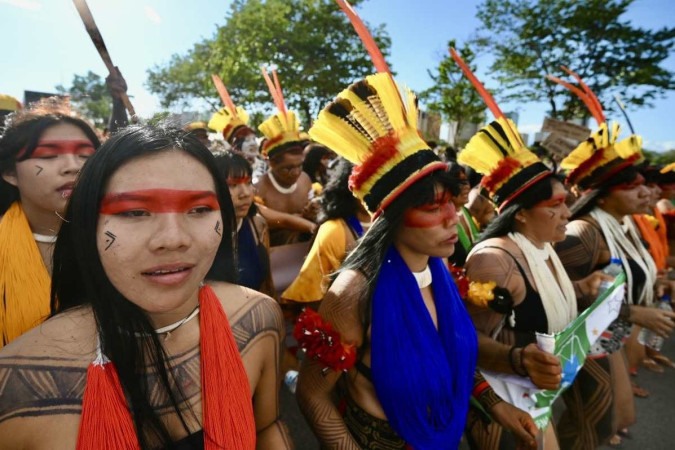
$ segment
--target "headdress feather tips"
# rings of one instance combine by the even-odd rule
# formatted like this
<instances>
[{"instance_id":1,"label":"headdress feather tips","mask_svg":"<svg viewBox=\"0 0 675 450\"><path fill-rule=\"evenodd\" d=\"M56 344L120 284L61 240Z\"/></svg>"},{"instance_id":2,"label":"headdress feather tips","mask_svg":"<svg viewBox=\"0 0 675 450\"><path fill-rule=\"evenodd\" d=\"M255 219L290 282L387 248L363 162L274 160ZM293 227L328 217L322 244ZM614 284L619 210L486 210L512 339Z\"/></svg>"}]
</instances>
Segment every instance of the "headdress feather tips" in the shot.
<instances>
[{"instance_id":1,"label":"headdress feather tips","mask_svg":"<svg viewBox=\"0 0 675 450\"><path fill-rule=\"evenodd\" d=\"M490 199L502 209L528 188L540 180L551 175L551 171L542 163L536 155L527 149L514 123L504 115L492 96L455 50L451 48L450 53L465 75L471 82L494 116L496 120L484 127L470 139L466 146L458 155L458 162L469 166L478 172L485 175L480 184L488 193Z\"/></svg>"},{"instance_id":2,"label":"headdress feather tips","mask_svg":"<svg viewBox=\"0 0 675 450\"><path fill-rule=\"evenodd\" d=\"M301 146L304 141L300 135L299 125L295 113L287 110L281 86L275 69L272 70L272 76L271 78L266 67L261 66L262 74L277 110L277 113L267 119L258 127L261 132L266 137L262 149L263 156L271 157L286 149L297 146Z\"/></svg>"},{"instance_id":3,"label":"headdress feather tips","mask_svg":"<svg viewBox=\"0 0 675 450\"><path fill-rule=\"evenodd\" d=\"M561 163L561 168L567 172L566 183L578 186L583 189L593 189L600 186L621 170L642 160L642 138L636 135L632 135L617 143L620 128L617 122L608 127L602 106L594 93L576 72L575 72L562 65L561 69L578 81L579 87L551 75L547 75L547 78L565 87L581 99L590 113L598 123L599 127L589 138L579 144Z\"/></svg>"},{"instance_id":4,"label":"headdress feather tips","mask_svg":"<svg viewBox=\"0 0 675 450\"><path fill-rule=\"evenodd\" d=\"M231 144L233 143L243 130L247 133L254 133L248 126L248 115L244 109L240 107L236 107L226 87L218 75L212 73L212 80L221 99L225 107L214 113L208 123L208 127L222 133L225 140Z\"/></svg>"},{"instance_id":5,"label":"headdress feather tips","mask_svg":"<svg viewBox=\"0 0 675 450\"><path fill-rule=\"evenodd\" d=\"M398 86L392 76L384 58L367 28L346 0L335 0L348 17L364 44L378 73L353 84L341 92L336 99L322 110L309 132L312 139L330 148L355 165L350 181L350 188L356 197L364 201L368 210L377 216L402 192L417 180L435 170L444 170L447 166L432 152L417 130L418 110L414 94L408 89L402 97Z\"/></svg>"}]
</instances>

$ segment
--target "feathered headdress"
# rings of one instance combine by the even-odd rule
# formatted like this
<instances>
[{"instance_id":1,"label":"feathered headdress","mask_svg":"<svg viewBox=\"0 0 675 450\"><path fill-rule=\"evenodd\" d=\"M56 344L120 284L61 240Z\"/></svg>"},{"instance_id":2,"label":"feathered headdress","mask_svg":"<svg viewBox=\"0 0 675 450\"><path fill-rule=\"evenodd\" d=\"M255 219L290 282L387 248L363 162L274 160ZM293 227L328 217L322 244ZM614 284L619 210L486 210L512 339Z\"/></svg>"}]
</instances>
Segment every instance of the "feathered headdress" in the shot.
<instances>
[{"instance_id":1,"label":"feathered headdress","mask_svg":"<svg viewBox=\"0 0 675 450\"><path fill-rule=\"evenodd\" d=\"M265 67L261 67L262 73L277 109L277 113L265 120L258 128L265 137L262 147L262 154L270 158L279 153L294 147L302 147L305 142L300 135L299 126L295 113L286 109L284 98L277 75L276 70L272 70L273 81L270 77Z\"/></svg>"},{"instance_id":2,"label":"feathered headdress","mask_svg":"<svg viewBox=\"0 0 675 450\"><path fill-rule=\"evenodd\" d=\"M581 99L600 127L587 139L574 149L561 163L561 167L567 171L566 184L576 185L583 190L599 188L620 171L643 160L641 149L642 141L641 136L633 135L617 143L617 137L619 133L619 125L615 123L608 127L603 109L597 97L583 81L579 75L566 67L562 66L562 70L571 76L578 82L580 87L575 86L552 75L547 75L548 79L564 86Z\"/></svg>"},{"instance_id":3,"label":"feathered headdress","mask_svg":"<svg viewBox=\"0 0 675 450\"><path fill-rule=\"evenodd\" d=\"M478 92L496 119L471 138L464 149L458 154L458 162L469 166L484 176L481 182L483 188L491 199L501 211L521 194L538 182L552 175L551 170L539 160L539 158L526 147L514 123L505 116L493 98L455 50L450 48L451 55Z\"/></svg>"},{"instance_id":4,"label":"feathered headdress","mask_svg":"<svg viewBox=\"0 0 675 450\"><path fill-rule=\"evenodd\" d=\"M356 197L362 200L370 212L376 217L396 198L413 183L431 172L448 168L429 148L418 132L417 126L418 112L415 95L407 89L404 100L384 58L364 24L345 0L335 0L349 18L369 53L378 73L353 84L339 94L335 100L322 110L309 133L313 140L331 149L355 165L349 183L350 188Z\"/></svg>"},{"instance_id":5,"label":"feathered headdress","mask_svg":"<svg viewBox=\"0 0 675 450\"><path fill-rule=\"evenodd\" d=\"M244 109L240 107L236 107L229 94L227 89L218 75L213 74L212 79L222 101L225 107L214 113L208 123L208 127L222 133L224 138L229 144L233 145L236 140L250 134L255 134L253 130L248 126L248 115Z\"/></svg>"}]
</instances>

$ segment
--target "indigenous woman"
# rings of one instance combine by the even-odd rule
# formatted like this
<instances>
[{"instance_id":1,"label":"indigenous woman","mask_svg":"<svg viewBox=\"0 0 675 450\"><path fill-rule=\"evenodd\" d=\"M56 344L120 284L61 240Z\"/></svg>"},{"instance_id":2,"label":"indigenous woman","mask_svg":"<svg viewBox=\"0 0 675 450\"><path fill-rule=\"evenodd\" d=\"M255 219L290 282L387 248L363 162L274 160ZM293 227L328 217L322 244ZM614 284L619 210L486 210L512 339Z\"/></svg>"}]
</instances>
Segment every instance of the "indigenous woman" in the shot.
<instances>
[{"instance_id":1,"label":"indigenous woman","mask_svg":"<svg viewBox=\"0 0 675 450\"><path fill-rule=\"evenodd\" d=\"M300 406L324 448L345 449L402 449L408 446L417 449L456 449L459 444L473 386L477 344L475 332L444 261L454 250L457 239L457 216L451 200L454 184L445 171L446 167L419 136L414 95L409 92L404 102L383 58L370 38L365 42L380 72L350 86L322 111L309 133L314 140L325 145L355 164L350 183L352 191L376 218L356 248L347 258L340 273L323 299L318 315L308 311L299 319L295 334L308 351L308 357L301 370L297 393ZM345 2L340 2L362 35L365 28ZM533 441L515 413L507 415L516 422L522 435ZM493 414L507 404L498 400L487 406ZM337 408L333 402L335 392L342 398L342 408Z\"/></svg>"},{"instance_id":2,"label":"indigenous woman","mask_svg":"<svg viewBox=\"0 0 675 450\"><path fill-rule=\"evenodd\" d=\"M0 357L0 441L9 448L60 449L198 448L257 449L290 448L278 418L278 361L282 329L281 312L273 300L247 288L224 282L202 283L218 250L232 252L235 221L231 200L222 183L213 157L201 143L181 130L136 126L126 128L111 137L85 166L72 195L55 248L52 299L53 317L4 348ZM229 281L235 281L236 273L228 273Z\"/></svg>"},{"instance_id":3,"label":"indigenous woman","mask_svg":"<svg viewBox=\"0 0 675 450\"><path fill-rule=\"evenodd\" d=\"M9 116L0 143L0 262L0 348L39 323L49 315L49 297L52 249L61 224L64 211L79 172L86 160L100 144L94 130L83 120L73 115L65 103L55 99L47 99L28 109L18 111Z\"/></svg>"},{"instance_id":4,"label":"indigenous woman","mask_svg":"<svg viewBox=\"0 0 675 450\"><path fill-rule=\"evenodd\" d=\"M593 271L606 267L612 258L619 258L627 279L625 299L618 318L603 334L591 353L594 369L580 374L581 380L563 395L568 409L561 419L558 429L561 444L566 448L584 449L597 447L635 421L634 404L622 344L623 340L630 332L631 324L640 325L664 335L669 334L674 326L670 319L674 314L647 307L653 302L656 270L653 260L640 240L637 229L629 216L644 211L649 201L649 194L643 179L634 166L641 158L641 139L635 135L617 144L618 124L609 129L597 98L571 70L582 89L574 88L598 123L600 128L568 155L560 164L567 172L566 182L582 194L572 208L572 220L567 228L566 239L557 246L557 251L568 273L573 280L581 279ZM586 296L580 304L580 309L584 309L593 299ZM606 396L597 394L608 390Z\"/></svg>"},{"instance_id":5,"label":"indigenous woman","mask_svg":"<svg viewBox=\"0 0 675 450\"><path fill-rule=\"evenodd\" d=\"M348 253L356 246L356 242L370 226L370 216L359 200L354 197L349 189L348 183L353 165L346 160L341 160L335 170L334 176L327 186L321 198L321 203L323 214L317 234L298 276L281 297L284 302L294 302L304 304L319 302L323 297L329 285L329 276L337 271Z\"/></svg>"},{"instance_id":6,"label":"indigenous woman","mask_svg":"<svg viewBox=\"0 0 675 450\"><path fill-rule=\"evenodd\" d=\"M237 247L236 258L238 274L237 282L241 285L273 297L275 293L272 282L269 261L269 235L266 220L257 213L257 209L253 202L254 191L251 178L252 170L246 159L238 154L230 153L216 154L216 161L220 171L222 179L226 180L234 208L237 230ZM218 280L218 275L212 266L211 274ZM217 254L216 261L220 259Z\"/></svg>"},{"instance_id":7,"label":"indigenous woman","mask_svg":"<svg viewBox=\"0 0 675 450\"><path fill-rule=\"evenodd\" d=\"M483 174L481 185L498 209L498 215L485 230L480 241L469 254L466 265L466 274L471 281L495 284L511 302L470 304L469 311L479 333L479 367L486 370L527 377L540 389L557 389L562 379L562 371L558 358L537 348L535 333L555 333L561 331L578 316L575 289L550 243L565 239L565 230L570 214L565 202L566 191L562 183L553 176L553 172L526 148L514 123L505 117L494 101L455 52L451 49L452 55L475 85L497 119L477 133L458 156L458 161ZM495 423L487 427L475 426L470 427L469 441L472 448L484 450L515 448L515 441ZM557 449L558 445L553 428L550 424L540 433L546 449ZM510 398L517 405L521 398Z\"/></svg>"},{"instance_id":8,"label":"indigenous woman","mask_svg":"<svg viewBox=\"0 0 675 450\"><path fill-rule=\"evenodd\" d=\"M452 198L453 203L458 213L459 222L457 227L459 243L456 247L455 251L449 259L451 263L458 267L463 267L467 256L479 236L479 231L469 210L466 206L469 200L470 184L464 168L454 161L448 164L448 172L451 177L457 180L459 187L459 193Z\"/></svg>"}]
</instances>

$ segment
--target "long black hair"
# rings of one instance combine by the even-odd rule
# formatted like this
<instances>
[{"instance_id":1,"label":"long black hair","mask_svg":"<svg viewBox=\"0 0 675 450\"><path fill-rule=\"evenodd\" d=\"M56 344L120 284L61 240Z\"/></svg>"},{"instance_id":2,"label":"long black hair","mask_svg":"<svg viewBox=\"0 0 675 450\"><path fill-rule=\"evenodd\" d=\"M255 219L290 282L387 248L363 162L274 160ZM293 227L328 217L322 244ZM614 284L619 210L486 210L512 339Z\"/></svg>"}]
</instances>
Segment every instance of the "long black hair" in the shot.
<instances>
[{"instance_id":1,"label":"long black hair","mask_svg":"<svg viewBox=\"0 0 675 450\"><path fill-rule=\"evenodd\" d=\"M194 137L179 129L161 125L157 126L130 126L114 134L85 164L74 189L55 245L51 299L52 315L83 305L92 307L102 351L116 366L123 389L129 401L140 445L144 449L169 446L171 442L170 434L150 404L149 393L156 386L148 386L144 370L146 364L151 363L160 380L159 385L169 399L184 428L188 429L181 407L184 398L177 398L171 389L178 385L168 369L168 358L146 314L137 306L125 298L108 279L102 265L97 246L96 234L100 204L109 180L124 164L136 158L171 151L185 152L205 166L214 179L224 227L220 250L231 252L233 247L234 213L228 190L223 184L218 182L219 174L212 154ZM147 334L150 339L137 339L136 333ZM230 273L231 282L236 278L236 273Z\"/></svg>"},{"instance_id":2,"label":"long black hair","mask_svg":"<svg viewBox=\"0 0 675 450\"><path fill-rule=\"evenodd\" d=\"M4 129L0 130L0 174L10 173L14 171L17 163L30 158L34 151L43 133L50 127L65 123L81 129L96 149L100 144L99 139L92 127L82 119L72 114L65 101L57 98L49 98L41 101L25 110L20 110L7 116ZM17 187L0 178L0 217L4 214L14 202L20 200L20 195Z\"/></svg>"},{"instance_id":3,"label":"long black hair","mask_svg":"<svg viewBox=\"0 0 675 450\"><path fill-rule=\"evenodd\" d=\"M513 231L515 221L515 217L520 210L526 210L531 208L540 202L550 199L553 194L553 184L561 182L554 176L552 175L539 181L521 194L492 220L484 231L480 236L479 241L483 241L491 238L504 236Z\"/></svg>"},{"instance_id":4,"label":"long black hair","mask_svg":"<svg viewBox=\"0 0 675 450\"><path fill-rule=\"evenodd\" d=\"M570 208L571 216L570 220L575 220L590 213L598 204L598 201L608 196L611 191L611 188L620 184L632 182L639 174L638 169L632 166L630 166L623 169L606 182L596 188L584 193Z\"/></svg>"},{"instance_id":5,"label":"long black hair","mask_svg":"<svg viewBox=\"0 0 675 450\"><path fill-rule=\"evenodd\" d=\"M322 193L320 201L322 206L319 218L320 224L329 220L338 219L345 219L356 214L359 206L359 201L352 193L349 188L349 179L353 166L349 161L341 158L335 167L331 178Z\"/></svg>"},{"instance_id":6,"label":"long black hair","mask_svg":"<svg viewBox=\"0 0 675 450\"><path fill-rule=\"evenodd\" d=\"M445 171L441 170L433 172L414 183L389 205L373 223L367 233L362 237L357 246L346 258L340 270L355 270L363 274L367 281L367 289L362 293L361 302L361 313L365 333L370 325L372 296L377 282L380 269L383 263L387 251L394 241L395 234L402 224L405 211L410 208L432 203L436 200L437 187L439 186L455 195L460 191L457 182Z\"/></svg>"},{"instance_id":7,"label":"long black hair","mask_svg":"<svg viewBox=\"0 0 675 450\"><path fill-rule=\"evenodd\" d=\"M327 181L326 169L322 166L322 159L326 156L331 154L331 150L322 145L313 143L307 146L304 151L305 155L302 167L303 171L309 176L312 183L318 182L324 185ZM317 177L317 172L319 172L319 177Z\"/></svg>"}]
</instances>

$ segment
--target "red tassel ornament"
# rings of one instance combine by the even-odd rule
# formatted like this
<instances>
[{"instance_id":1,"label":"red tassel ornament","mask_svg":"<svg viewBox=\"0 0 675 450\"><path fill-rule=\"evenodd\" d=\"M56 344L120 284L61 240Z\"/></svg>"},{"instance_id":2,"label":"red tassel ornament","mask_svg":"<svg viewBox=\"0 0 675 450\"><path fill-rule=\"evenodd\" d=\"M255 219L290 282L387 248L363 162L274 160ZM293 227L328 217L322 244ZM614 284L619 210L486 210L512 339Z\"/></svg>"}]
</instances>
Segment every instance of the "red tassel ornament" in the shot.
<instances>
[{"instance_id":1,"label":"red tassel ornament","mask_svg":"<svg viewBox=\"0 0 675 450\"><path fill-rule=\"evenodd\" d=\"M96 360L89 365L87 372L87 380L83 398L82 413L77 442L76 450L130 450L140 449L135 428L114 364L104 356L99 347Z\"/></svg>"}]
</instances>

